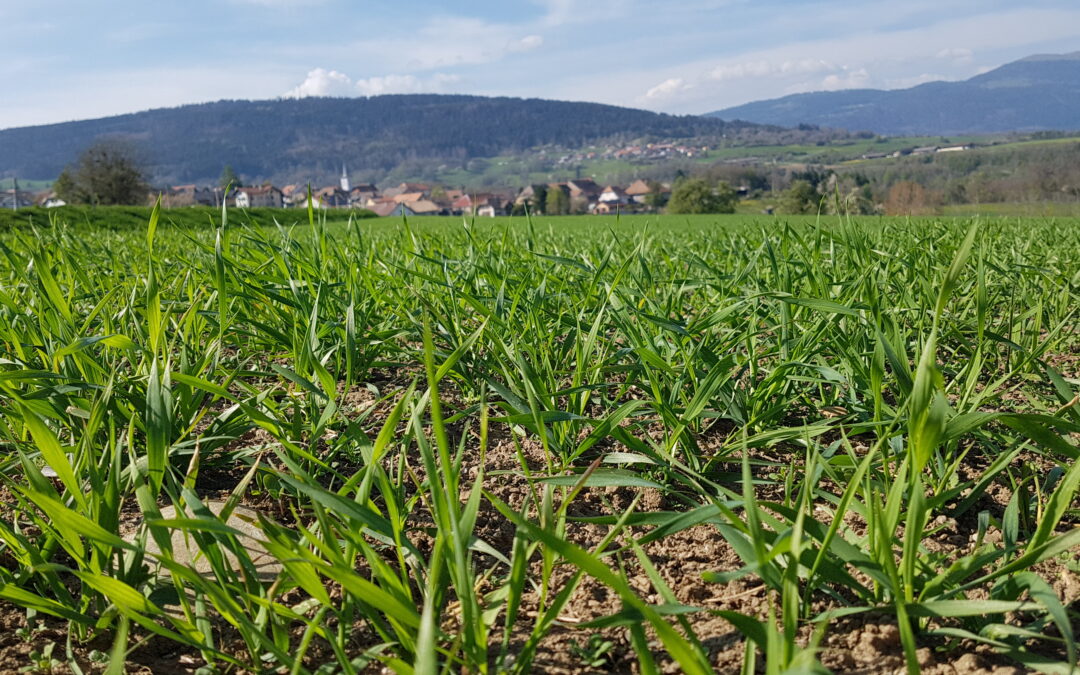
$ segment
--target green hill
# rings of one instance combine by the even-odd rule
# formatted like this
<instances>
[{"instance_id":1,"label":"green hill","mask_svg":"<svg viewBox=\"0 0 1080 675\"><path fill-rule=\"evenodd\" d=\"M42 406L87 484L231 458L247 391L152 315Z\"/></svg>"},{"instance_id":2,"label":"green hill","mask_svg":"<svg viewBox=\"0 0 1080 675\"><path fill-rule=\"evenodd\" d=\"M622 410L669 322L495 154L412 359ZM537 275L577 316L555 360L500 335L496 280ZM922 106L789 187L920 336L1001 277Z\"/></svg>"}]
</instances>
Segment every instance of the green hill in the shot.
<instances>
[{"instance_id":1,"label":"green hill","mask_svg":"<svg viewBox=\"0 0 1080 675\"><path fill-rule=\"evenodd\" d=\"M539 146L582 147L605 140L719 138L751 142L763 137L794 139L786 130L695 116L675 116L593 103L451 95L391 95L365 98L313 98L264 101L225 101L155 110L91 120L0 130L0 175L52 179L86 147L98 139L116 137L136 142L145 156L148 172L156 182L175 183L215 181L227 163L248 180L272 180L279 183L327 180L339 174L344 162L357 177L384 173L410 163L461 165L473 158L518 152Z\"/></svg>"}]
</instances>

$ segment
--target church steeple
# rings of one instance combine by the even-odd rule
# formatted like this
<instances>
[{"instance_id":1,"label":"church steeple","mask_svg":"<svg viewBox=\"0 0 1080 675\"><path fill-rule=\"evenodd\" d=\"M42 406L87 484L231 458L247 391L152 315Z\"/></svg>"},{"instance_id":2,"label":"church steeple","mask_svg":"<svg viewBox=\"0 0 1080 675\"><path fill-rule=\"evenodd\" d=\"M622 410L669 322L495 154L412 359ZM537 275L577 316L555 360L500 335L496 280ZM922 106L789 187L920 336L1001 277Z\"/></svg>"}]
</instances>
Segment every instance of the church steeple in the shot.
<instances>
[{"instance_id":1,"label":"church steeple","mask_svg":"<svg viewBox=\"0 0 1080 675\"><path fill-rule=\"evenodd\" d=\"M345 164L343 162L342 170L342 174L340 180L340 185L342 190L347 193L350 191L350 185L348 176Z\"/></svg>"}]
</instances>

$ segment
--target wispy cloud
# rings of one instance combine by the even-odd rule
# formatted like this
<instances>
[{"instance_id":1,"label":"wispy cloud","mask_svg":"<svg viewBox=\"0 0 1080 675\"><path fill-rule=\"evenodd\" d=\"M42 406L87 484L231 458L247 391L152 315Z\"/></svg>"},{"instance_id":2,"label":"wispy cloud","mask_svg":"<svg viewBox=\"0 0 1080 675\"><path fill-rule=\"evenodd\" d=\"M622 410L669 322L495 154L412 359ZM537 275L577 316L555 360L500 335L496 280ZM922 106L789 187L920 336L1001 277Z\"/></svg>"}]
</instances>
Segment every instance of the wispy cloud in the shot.
<instances>
[{"instance_id":1,"label":"wispy cloud","mask_svg":"<svg viewBox=\"0 0 1080 675\"><path fill-rule=\"evenodd\" d=\"M531 34L517 40L512 40L508 42L506 48L508 53L517 53L530 51L538 48L543 45L543 38L539 35Z\"/></svg>"},{"instance_id":2,"label":"wispy cloud","mask_svg":"<svg viewBox=\"0 0 1080 675\"><path fill-rule=\"evenodd\" d=\"M682 78L670 78L647 90L645 94L645 99L656 100L663 100L677 94L677 93L685 90L688 86Z\"/></svg>"},{"instance_id":3,"label":"wispy cloud","mask_svg":"<svg viewBox=\"0 0 1080 675\"><path fill-rule=\"evenodd\" d=\"M820 89L827 91L834 91L838 90L865 87L871 82L871 77L866 68L859 68L851 70L847 69L840 73L835 73L828 75L821 80Z\"/></svg>"},{"instance_id":4,"label":"wispy cloud","mask_svg":"<svg viewBox=\"0 0 1080 675\"><path fill-rule=\"evenodd\" d=\"M820 59L804 58L800 59L776 60L760 59L720 64L690 80L682 77L669 78L650 88L644 93L644 99L659 103L675 100L693 93L693 89L713 90L719 85L726 85L744 80L787 79L825 73L824 78L788 86L788 93L818 89L834 90L854 86L862 86L870 77L864 68L852 69Z\"/></svg>"},{"instance_id":5,"label":"wispy cloud","mask_svg":"<svg viewBox=\"0 0 1080 675\"><path fill-rule=\"evenodd\" d=\"M974 52L970 49L958 47L953 47L940 50L935 57L939 59L949 60L958 65L967 65L973 63L974 59Z\"/></svg>"},{"instance_id":6,"label":"wispy cloud","mask_svg":"<svg viewBox=\"0 0 1080 675\"><path fill-rule=\"evenodd\" d=\"M710 80L717 81L733 80L751 77L770 77L809 74L825 72L832 72L843 69L836 65L820 59L807 58L796 60L789 60L773 62L766 60L749 61L731 64L720 65L707 73L705 77Z\"/></svg>"},{"instance_id":7,"label":"wispy cloud","mask_svg":"<svg viewBox=\"0 0 1080 675\"><path fill-rule=\"evenodd\" d=\"M521 28L470 17L435 17L417 30L415 39L406 50L402 50L400 42L392 39L382 40L364 40L360 46L365 52L400 53L399 65L409 70L422 70L462 66L471 66L497 62L510 55L522 54L540 48L544 42L543 37L535 33L520 34Z\"/></svg>"}]
</instances>

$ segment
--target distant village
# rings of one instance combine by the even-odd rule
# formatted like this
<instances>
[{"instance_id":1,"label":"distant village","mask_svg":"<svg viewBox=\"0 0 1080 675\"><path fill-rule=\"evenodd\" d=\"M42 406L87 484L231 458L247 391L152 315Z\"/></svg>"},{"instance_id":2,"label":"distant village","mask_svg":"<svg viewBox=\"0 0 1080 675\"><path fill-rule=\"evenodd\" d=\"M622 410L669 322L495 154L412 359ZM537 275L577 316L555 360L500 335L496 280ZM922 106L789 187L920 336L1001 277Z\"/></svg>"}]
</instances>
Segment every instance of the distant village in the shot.
<instances>
[{"instance_id":1,"label":"distant village","mask_svg":"<svg viewBox=\"0 0 1080 675\"><path fill-rule=\"evenodd\" d=\"M680 157L691 158L697 157L708 152L710 146L694 146L668 142L624 145L616 147L609 147L596 150L583 150L560 155L555 161L556 165L572 165L587 160L610 159L662 160ZM546 151L542 150L537 155L541 157L546 156Z\"/></svg>"},{"instance_id":2,"label":"distant village","mask_svg":"<svg viewBox=\"0 0 1080 675\"><path fill-rule=\"evenodd\" d=\"M338 185L310 188L310 207L317 209L366 209L380 216L443 215L470 215L492 217L521 212L526 208L533 212L554 211L558 213L608 213L651 210L665 202L671 191L670 184L637 180L625 187L614 185L602 186L591 179L577 179L564 182L530 185L518 190L490 190L481 192L450 188L426 183L406 182L381 190L372 184L351 185L347 172L344 168ZM166 207L201 206L251 208L262 207L307 209L309 205L309 186L294 184L279 187L270 185L232 187L227 191L220 186L173 185L162 192L162 205ZM0 208L8 209L35 206L50 208L67 205L51 190L36 192L19 190L16 183L15 188L0 192ZM562 192L562 197L550 196L552 192ZM158 198L155 192L150 200Z\"/></svg>"},{"instance_id":3,"label":"distant village","mask_svg":"<svg viewBox=\"0 0 1080 675\"><path fill-rule=\"evenodd\" d=\"M519 190L469 191L424 183L406 182L381 190L372 184L351 185L347 172L343 169L339 184L317 188L302 185L239 187L226 192L222 188L191 185L172 186L163 197L163 205L173 207L200 205L221 206L224 199L227 205L242 208L266 207L273 208L366 209L380 216L445 215L473 215L483 217L495 217L523 211L526 206L533 211L543 211L553 204L559 212L604 214L648 209L659 201L648 197L653 194L661 199L670 193L670 186L638 180L625 187L613 185L601 186L589 178L556 183L531 185ZM562 198L549 196L555 191L562 192Z\"/></svg>"}]
</instances>

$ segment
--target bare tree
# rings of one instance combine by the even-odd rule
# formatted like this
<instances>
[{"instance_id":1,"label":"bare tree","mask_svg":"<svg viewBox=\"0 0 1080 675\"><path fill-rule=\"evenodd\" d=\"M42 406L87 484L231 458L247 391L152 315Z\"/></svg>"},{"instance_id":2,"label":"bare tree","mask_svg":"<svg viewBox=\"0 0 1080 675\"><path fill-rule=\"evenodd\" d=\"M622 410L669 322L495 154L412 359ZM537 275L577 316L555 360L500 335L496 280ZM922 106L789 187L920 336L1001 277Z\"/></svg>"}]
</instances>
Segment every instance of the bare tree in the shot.
<instances>
[{"instance_id":1,"label":"bare tree","mask_svg":"<svg viewBox=\"0 0 1080 675\"><path fill-rule=\"evenodd\" d=\"M891 185L885 204L885 210L888 215L920 215L930 212L930 201L926 191L921 184L910 181L901 181Z\"/></svg>"},{"instance_id":2,"label":"bare tree","mask_svg":"<svg viewBox=\"0 0 1080 675\"><path fill-rule=\"evenodd\" d=\"M97 205L112 205L116 204L135 205L146 203L148 189L137 150L131 143L116 139L104 139L98 141L82 152L74 166L65 169L58 181L57 193L63 190L62 198L72 203L87 203Z\"/></svg>"}]
</instances>

